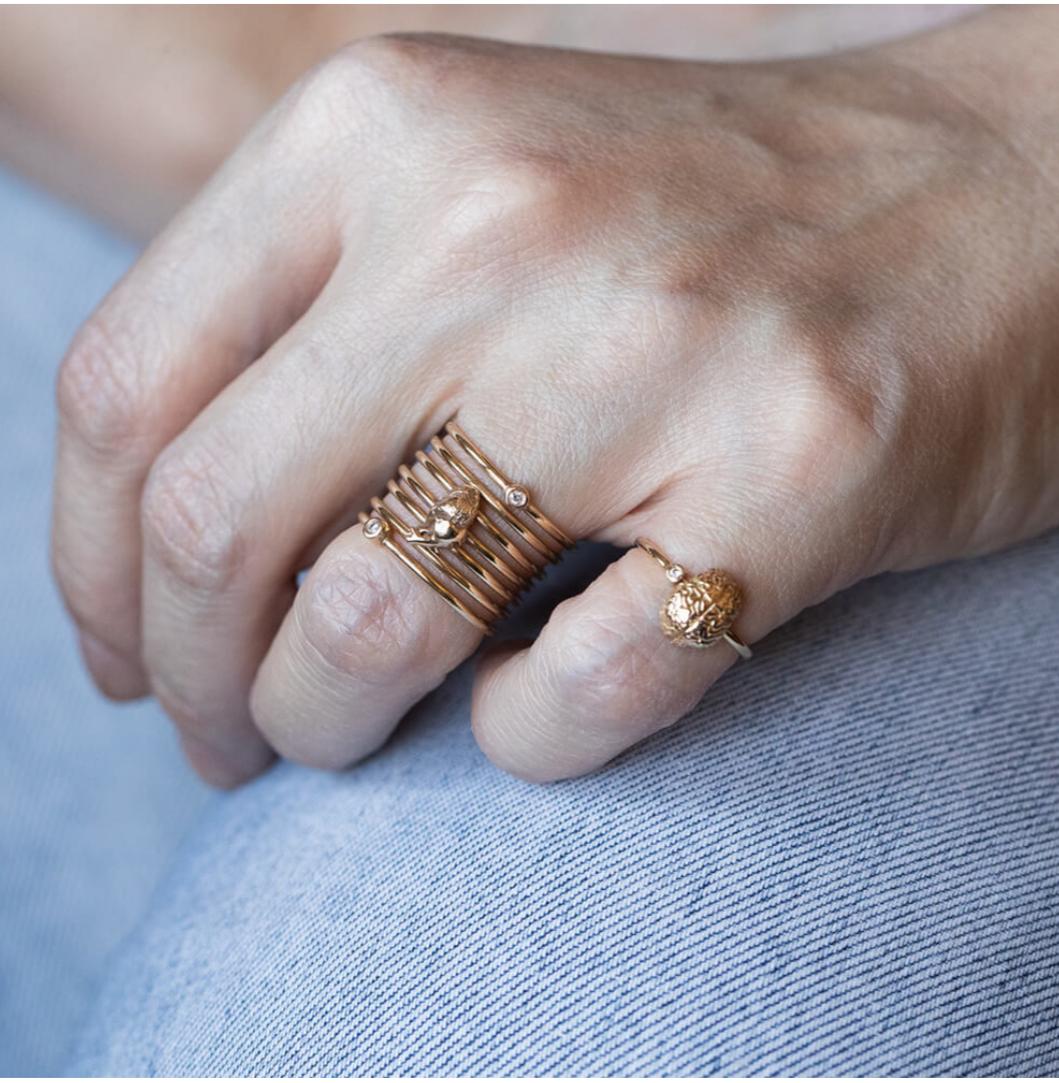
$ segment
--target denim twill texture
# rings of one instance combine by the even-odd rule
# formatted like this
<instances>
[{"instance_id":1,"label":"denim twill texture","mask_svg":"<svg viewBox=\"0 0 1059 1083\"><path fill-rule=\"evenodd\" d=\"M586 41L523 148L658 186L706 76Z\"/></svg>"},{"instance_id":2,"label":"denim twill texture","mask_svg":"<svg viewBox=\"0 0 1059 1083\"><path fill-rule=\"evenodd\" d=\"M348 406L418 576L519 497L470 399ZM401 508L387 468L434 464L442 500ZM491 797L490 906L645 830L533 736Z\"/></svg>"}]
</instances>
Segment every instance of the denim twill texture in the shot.
<instances>
[{"instance_id":1,"label":"denim twill texture","mask_svg":"<svg viewBox=\"0 0 1059 1083\"><path fill-rule=\"evenodd\" d=\"M688 1073L1029 1074L1059 1072L1059 534L1003 556L865 584L795 621L729 674L692 716L594 777L540 788L504 776L483 760L468 731L468 673L460 673L420 707L383 752L350 773L329 776L287 766L211 806L159 894L150 917L110 972L94 1023L84 1034L77 1069L106 1074L684 1074Z\"/></svg>"},{"instance_id":2,"label":"denim twill texture","mask_svg":"<svg viewBox=\"0 0 1059 1083\"><path fill-rule=\"evenodd\" d=\"M103 707L83 680L46 576L45 536L53 367L72 328L128 257L128 249L7 180L0 183L1 506L0 717L7 746L0 760L0 1069L55 1072L71 1027L96 1000L72 1067L88 1073L625 1073L642 1072L1057 1073L1059 1065L1059 535L994 558L862 585L786 627L719 685L693 716L593 778L539 789L499 775L478 753L467 730L467 673L460 673L412 715L390 746L360 769L335 777L283 766L241 793L211 801L174 861L171 847L202 802L155 710ZM92 998L102 958L141 912L160 866L171 872Z\"/></svg>"}]
</instances>

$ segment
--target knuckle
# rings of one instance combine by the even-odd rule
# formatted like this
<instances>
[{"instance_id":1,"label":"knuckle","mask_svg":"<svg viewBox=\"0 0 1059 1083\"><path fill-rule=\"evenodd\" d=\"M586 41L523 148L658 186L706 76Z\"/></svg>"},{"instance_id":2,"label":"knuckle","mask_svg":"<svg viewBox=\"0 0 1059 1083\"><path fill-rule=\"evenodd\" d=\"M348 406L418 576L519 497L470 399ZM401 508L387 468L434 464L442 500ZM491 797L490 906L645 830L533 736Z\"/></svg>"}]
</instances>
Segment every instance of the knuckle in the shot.
<instances>
[{"instance_id":1,"label":"knuckle","mask_svg":"<svg viewBox=\"0 0 1059 1083\"><path fill-rule=\"evenodd\" d=\"M482 60L492 52L469 39L431 32L392 32L368 36L346 46L332 57L331 62L344 79L389 98L397 94L406 103L429 105L433 113L446 96L460 88L479 84L475 74L484 70Z\"/></svg>"},{"instance_id":2,"label":"knuckle","mask_svg":"<svg viewBox=\"0 0 1059 1083\"><path fill-rule=\"evenodd\" d=\"M629 622L617 614L584 614L572 624L563 646L561 683L586 720L598 719L598 724L612 730L634 729L638 735L649 720L658 698L660 684L665 678L657 659L657 653Z\"/></svg>"},{"instance_id":3,"label":"knuckle","mask_svg":"<svg viewBox=\"0 0 1059 1083\"><path fill-rule=\"evenodd\" d=\"M389 125L418 101L427 101L424 91L431 80L432 60L442 52L428 35L391 34L366 37L344 47L316 66L285 98L287 118L293 130L320 130L319 121L326 121L326 132L349 130L351 126L374 128L384 118Z\"/></svg>"},{"instance_id":4,"label":"knuckle","mask_svg":"<svg viewBox=\"0 0 1059 1083\"><path fill-rule=\"evenodd\" d=\"M428 67L440 53L445 39L443 35L393 32L367 36L345 46L332 56L332 63L353 72L356 77L362 76L389 84L400 84L408 77Z\"/></svg>"},{"instance_id":5,"label":"knuckle","mask_svg":"<svg viewBox=\"0 0 1059 1083\"><path fill-rule=\"evenodd\" d=\"M217 591L228 584L242 563L244 545L235 502L226 488L218 459L198 445L187 448L173 446L159 458L149 474L144 491L141 513L145 552L185 587L199 591Z\"/></svg>"},{"instance_id":6,"label":"knuckle","mask_svg":"<svg viewBox=\"0 0 1059 1083\"><path fill-rule=\"evenodd\" d=\"M826 488L870 465L889 446L902 413L903 382L897 370L885 378L867 362L855 339L823 330L794 336L788 375L784 377L785 395L775 397L784 406L770 415L770 430L786 484L792 491L802 493L821 485Z\"/></svg>"},{"instance_id":7,"label":"knuckle","mask_svg":"<svg viewBox=\"0 0 1059 1083\"><path fill-rule=\"evenodd\" d=\"M566 212L575 195L570 189L568 168L559 155L503 153L491 153L486 162L471 164L466 177L442 208L438 217L441 238L459 247L483 239L514 240L532 233L550 232L559 237L558 224L567 217Z\"/></svg>"},{"instance_id":8,"label":"knuckle","mask_svg":"<svg viewBox=\"0 0 1059 1083\"><path fill-rule=\"evenodd\" d=\"M573 205L579 197L560 156L474 149L471 160L449 151L450 175L458 179L444 189L430 216L430 231L426 243L428 275L446 291L459 291L469 284L507 291L518 283L532 282L560 261L579 220ZM473 133L463 133L470 140Z\"/></svg>"},{"instance_id":9,"label":"knuckle","mask_svg":"<svg viewBox=\"0 0 1059 1083\"><path fill-rule=\"evenodd\" d=\"M136 443L145 427L138 385L137 350L104 316L97 314L81 328L70 347L59 370L56 392L58 409L63 425L83 444L100 455L120 454Z\"/></svg>"},{"instance_id":10,"label":"knuckle","mask_svg":"<svg viewBox=\"0 0 1059 1083\"><path fill-rule=\"evenodd\" d=\"M380 573L379 567L365 555L351 554L330 557L325 553L305 584L296 610L301 632L310 649L332 670L347 675L367 685L381 685L407 675L408 668L429 647L427 630L413 590L416 584Z\"/></svg>"},{"instance_id":11,"label":"knuckle","mask_svg":"<svg viewBox=\"0 0 1059 1083\"><path fill-rule=\"evenodd\" d=\"M51 550L51 564L52 574L64 604L74 623L107 643L113 636L113 628L119 624L121 613L117 603L123 594L119 587L107 585L99 580L98 576L89 573L74 560L66 545L54 543Z\"/></svg>"}]
</instances>

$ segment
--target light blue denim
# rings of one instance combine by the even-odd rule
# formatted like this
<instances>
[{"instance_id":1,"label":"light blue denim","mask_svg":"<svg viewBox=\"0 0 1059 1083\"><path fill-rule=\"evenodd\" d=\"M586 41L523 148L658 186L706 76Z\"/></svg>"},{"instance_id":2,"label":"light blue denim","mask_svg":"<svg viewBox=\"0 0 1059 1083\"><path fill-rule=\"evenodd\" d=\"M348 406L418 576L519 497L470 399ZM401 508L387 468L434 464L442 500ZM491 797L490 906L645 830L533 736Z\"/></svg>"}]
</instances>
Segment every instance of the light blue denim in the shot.
<instances>
[{"instance_id":1,"label":"light blue denim","mask_svg":"<svg viewBox=\"0 0 1059 1083\"><path fill-rule=\"evenodd\" d=\"M0 171L0 1061L0 1074L53 1074L65 1064L73 1031L81 1022L105 958L143 912L159 876L204 799L204 791L180 764L175 742L159 711L146 705L119 709L102 701L81 671L72 635L48 575L47 537L54 416L52 401L56 366L69 337L132 257L132 248Z\"/></svg>"},{"instance_id":2,"label":"light blue denim","mask_svg":"<svg viewBox=\"0 0 1059 1083\"><path fill-rule=\"evenodd\" d=\"M502 775L478 752L467 727L469 672L462 669L412 714L381 754L338 776L283 765L238 793L207 802L139 924L107 966L70 1068L86 1074L969 1074L1059 1073L1059 534L995 557L862 584L773 634L751 662L735 668L688 718L591 778L539 788ZM198 796L158 732L154 711L104 712L85 690L54 607L42 618L45 452L35 449L49 406L14 389L30 411L31 481L3 476L3 508L33 503L32 525L13 551L33 572L4 570L4 590L45 629L35 640L4 630L3 703L19 703L12 811L35 831L15 830L14 879L50 902L39 914L0 884L15 978L3 990L38 1051L49 1029L61 1044L84 1002L85 981L71 992L57 962L37 981L33 947L9 939L77 927L100 943L121 933ZM568 587L611 555L595 549L567 562L531 605L526 621L538 620L552 592ZM101 899L126 875L135 885L113 923L70 922L78 904ZM38 856L83 847L108 856L107 873ZM123 261L96 237L95 282ZM99 960L71 937L64 944L84 977ZM61 709L24 691L43 672L48 697L71 688ZM130 844L146 812L154 832L151 848ZM56 755L60 721L77 754ZM45 988L67 1009L52 1020ZM39 802L50 789L65 793L66 804ZM70 245L85 227L65 220Z\"/></svg>"}]
</instances>

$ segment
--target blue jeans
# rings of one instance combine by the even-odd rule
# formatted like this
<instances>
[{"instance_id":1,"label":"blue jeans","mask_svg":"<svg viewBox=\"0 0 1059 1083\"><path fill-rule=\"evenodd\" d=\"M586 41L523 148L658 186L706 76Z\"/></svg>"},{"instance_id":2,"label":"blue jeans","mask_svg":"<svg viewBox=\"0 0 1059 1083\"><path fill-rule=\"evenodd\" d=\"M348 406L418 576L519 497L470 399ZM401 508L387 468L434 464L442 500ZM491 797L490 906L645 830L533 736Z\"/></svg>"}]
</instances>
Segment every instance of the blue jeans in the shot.
<instances>
[{"instance_id":1,"label":"blue jeans","mask_svg":"<svg viewBox=\"0 0 1059 1083\"><path fill-rule=\"evenodd\" d=\"M5 735L1 877L0 1070L53 1070L76 1029L72 1069L85 1074L1048 1074L1059 1069L1059 534L987 559L864 583L774 633L748 664L736 667L690 716L592 777L539 788L499 774L478 752L467 727L468 671L460 671L409 716L387 748L356 769L334 776L282 765L236 794L206 798L188 776L154 707L107 708L87 690L44 572L51 369L72 326L129 256L109 238L16 185L0 185L0 333L4 342L0 478L3 607L0 699ZM525 620L538 620L553 593L610 557L589 548L546 585Z\"/></svg>"}]
</instances>

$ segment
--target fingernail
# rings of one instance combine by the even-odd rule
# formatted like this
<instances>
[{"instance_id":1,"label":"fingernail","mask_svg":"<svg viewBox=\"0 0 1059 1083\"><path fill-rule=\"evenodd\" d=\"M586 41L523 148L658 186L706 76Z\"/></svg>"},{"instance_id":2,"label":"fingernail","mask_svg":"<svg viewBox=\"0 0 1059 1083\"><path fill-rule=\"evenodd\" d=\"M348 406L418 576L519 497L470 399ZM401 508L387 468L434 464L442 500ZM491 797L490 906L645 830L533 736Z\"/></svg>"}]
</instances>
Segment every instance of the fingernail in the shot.
<instances>
[{"instance_id":1,"label":"fingernail","mask_svg":"<svg viewBox=\"0 0 1059 1083\"><path fill-rule=\"evenodd\" d=\"M80 632L78 636L81 652L88 670L100 691L108 697L117 700L128 700L145 696L149 690L146 678L140 666L124 657L89 632Z\"/></svg>"}]
</instances>

